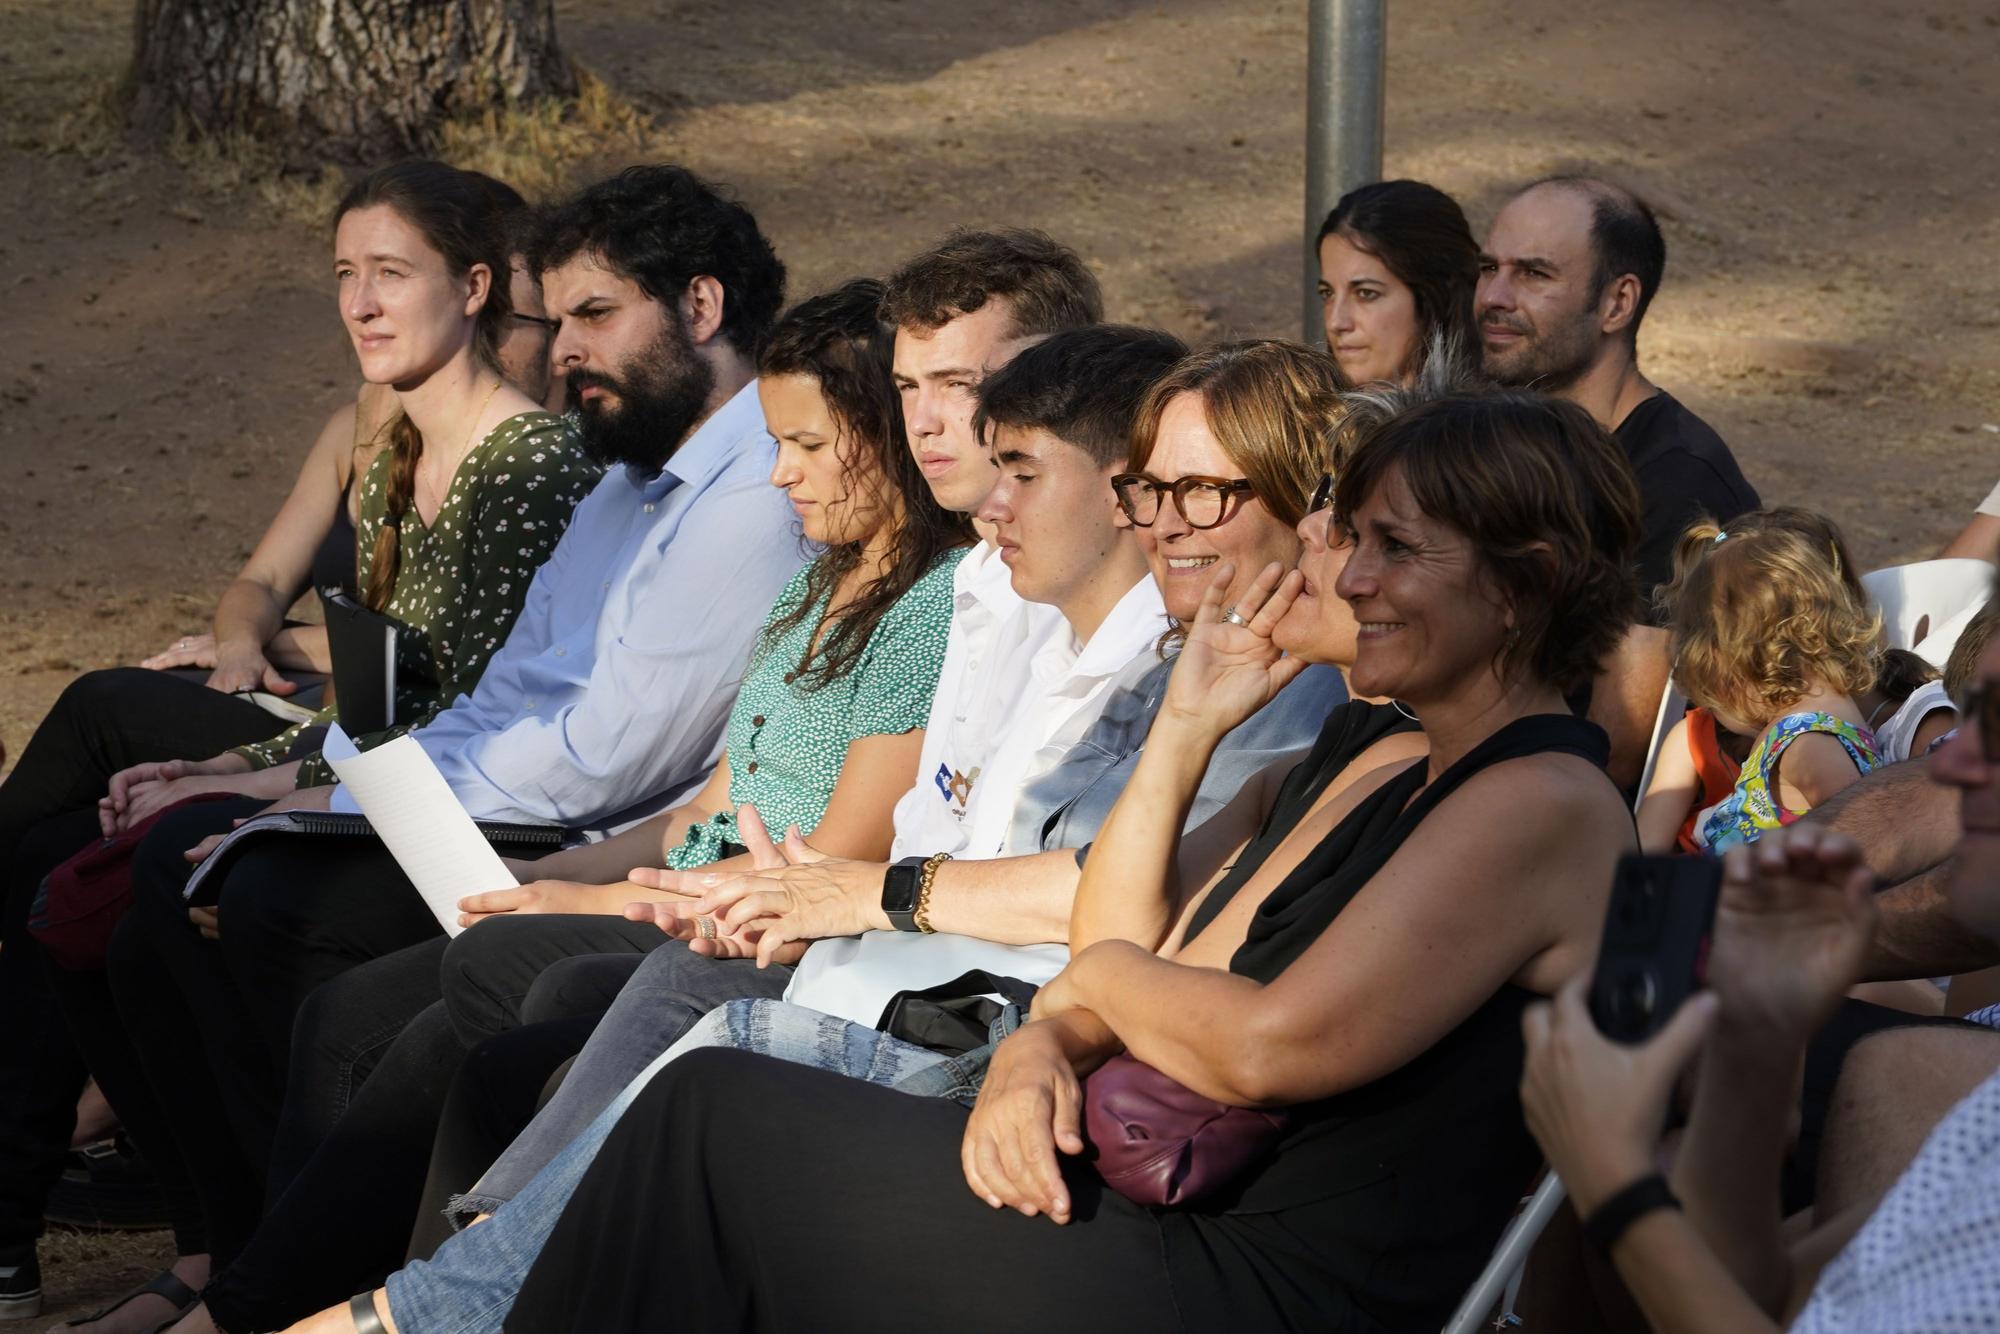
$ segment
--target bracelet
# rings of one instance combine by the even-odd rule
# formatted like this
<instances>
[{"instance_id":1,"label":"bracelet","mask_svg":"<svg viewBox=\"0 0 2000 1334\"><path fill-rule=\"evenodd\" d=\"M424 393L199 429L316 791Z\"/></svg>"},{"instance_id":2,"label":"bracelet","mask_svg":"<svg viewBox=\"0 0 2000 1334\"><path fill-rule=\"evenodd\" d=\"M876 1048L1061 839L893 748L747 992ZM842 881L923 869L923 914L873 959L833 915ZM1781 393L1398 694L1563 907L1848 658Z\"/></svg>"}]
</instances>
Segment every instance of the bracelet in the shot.
<instances>
[{"instance_id":1,"label":"bracelet","mask_svg":"<svg viewBox=\"0 0 2000 1334\"><path fill-rule=\"evenodd\" d=\"M913 924L920 933L929 934L935 933L935 928L930 924L928 911L938 869L943 863L953 859L952 853L940 852L926 859L922 867L920 884L912 919Z\"/></svg>"},{"instance_id":2,"label":"bracelet","mask_svg":"<svg viewBox=\"0 0 2000 1334\"><path fill-rule=\"evenodd\" d=\"M1662 1208L1681 1209L1681 1202L1673 1194L1663 1176L1654 1173L1631 1183L1601 1203L1582 1224L1584 1235L1607 1258L1616 1243L1634 1223L1644 1216Z\"/></svg>"}]
</instances>

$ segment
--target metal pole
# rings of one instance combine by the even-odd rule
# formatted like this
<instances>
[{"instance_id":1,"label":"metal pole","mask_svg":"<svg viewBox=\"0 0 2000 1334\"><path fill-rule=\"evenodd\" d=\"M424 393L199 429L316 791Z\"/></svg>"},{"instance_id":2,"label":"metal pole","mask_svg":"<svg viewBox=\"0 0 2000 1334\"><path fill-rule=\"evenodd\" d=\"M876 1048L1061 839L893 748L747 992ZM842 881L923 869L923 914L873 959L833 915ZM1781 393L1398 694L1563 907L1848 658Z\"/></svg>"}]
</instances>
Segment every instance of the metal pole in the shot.
<instances>
[{"instance_id":1,"label":"metal pole","mask_svg":"<svg viewBox=\"0 0 2000 1334\"><path fill-rule=\"evenodd\" d=\"M1522 1270L1535 1243L1566 1197L1566 1189L1558 1176L1548 1172L1529 1202L1508 1227L1492 1257L1443 1330L1443 1334L1474 1334L1503 1296L1513 1278Z\"/></svg>"},{"instance_id":2,"label":"metal pole","mask_svg":"<svg viewBox=\"0 0 2000 1334\"><path fill-rule=\"evenodd\" d=\"M1323 323L1316 291L1318 268L1315 238L1322 221L1343 193L1381 177L1384 109L1387 0L1309 0L1304 267L1302 318L1303 341L1316 347L1323 341Z\"/></svg>"}]
</instances>

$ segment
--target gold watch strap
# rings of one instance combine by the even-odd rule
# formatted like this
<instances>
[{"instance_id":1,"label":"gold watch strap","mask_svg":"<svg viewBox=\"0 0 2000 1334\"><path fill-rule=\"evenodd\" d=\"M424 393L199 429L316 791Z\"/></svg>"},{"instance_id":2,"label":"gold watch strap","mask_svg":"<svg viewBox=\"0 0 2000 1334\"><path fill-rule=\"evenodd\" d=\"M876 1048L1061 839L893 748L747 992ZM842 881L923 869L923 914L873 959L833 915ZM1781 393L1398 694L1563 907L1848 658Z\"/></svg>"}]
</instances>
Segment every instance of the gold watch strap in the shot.
<instances>
[{"instance_id":1,"label":"gold watch strap","mask_svg":"<svg viewBox=\"0 0 2000 1334\"><path fill-rule=\"evenodd\" d=\"M929 907L938 869L943 863L953 859L952 853L940 852L929 857L922 866L920 885L915 907L912 916L912 922L920 933L929 934L936 932L929 920Z\"/></svg>"}]
</instances>

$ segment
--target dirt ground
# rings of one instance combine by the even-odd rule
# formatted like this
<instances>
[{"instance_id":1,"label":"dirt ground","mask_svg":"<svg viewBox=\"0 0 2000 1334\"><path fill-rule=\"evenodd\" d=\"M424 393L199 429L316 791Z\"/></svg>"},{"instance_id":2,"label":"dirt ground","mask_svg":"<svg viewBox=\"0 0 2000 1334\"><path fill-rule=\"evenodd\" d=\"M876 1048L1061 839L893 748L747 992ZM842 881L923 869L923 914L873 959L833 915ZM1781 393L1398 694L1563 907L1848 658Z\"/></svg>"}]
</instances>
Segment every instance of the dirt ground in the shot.
<instances>
[{"instance_id":1,"label":"dirt ground","mask_svg":"<svg viewBox=\"0 0 2000 1334\"><path fill-rule=\"evenodd\" d=\"M2000 3L1944 0L1885 6L1854 0L1657 0L1579 7L1562 0L1397 0L1391 18L1386 170L1451 190L1481 230L1511 183L1558 168L1585 167L1620 178L1654 200L1667 223L1670 268L1641 340L1645 368L1721 429L1764 497L1827 510L1869 565L1932 554L2000 473L2000 126L1990 79L2000 53ZM736 187L790 264L795 296L889 266L954 223L1033 223L1075 244L1101 273L1114 318L1160 324L1189 338L1298 334L1305 0L1031 0L951 6L906 0L558 1L559 28L570 49L659 126L623 157L671 156ZM257 192L119 145L84 154L50 151L128 51L128 0L0 0L0 477L0 736L16 751L65 682L80 670L132 661L205 623L214 597L261 531L318 424L355 382L330 295L324 227L275 213ZM52 1303L64 1306L124 1281L65 1250L49 1274ZM614 162L574 161L577 178Z\"/></svg>"}]
</instances>

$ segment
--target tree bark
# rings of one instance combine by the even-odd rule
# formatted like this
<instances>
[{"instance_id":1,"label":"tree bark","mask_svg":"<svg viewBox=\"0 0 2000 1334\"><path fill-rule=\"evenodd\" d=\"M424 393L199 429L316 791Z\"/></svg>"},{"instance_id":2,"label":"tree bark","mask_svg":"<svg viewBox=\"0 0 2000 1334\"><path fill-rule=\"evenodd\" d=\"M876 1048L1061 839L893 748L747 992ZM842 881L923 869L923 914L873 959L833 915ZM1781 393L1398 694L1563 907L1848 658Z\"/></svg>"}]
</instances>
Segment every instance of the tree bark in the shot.
<instances>
[{"instance_id":1,"label":"tree bark","mask_svg":"<svg viewBox=\"0 0 2000 1334\"><path fill-rule=\"evenodd\" d=\"M552 0L137 0L131 110L134 127L158 132L183 122L201 132L243 131L313 156L366 163L428 149L441 120L458 111L575 92L573 72L557 46Z\"/></svg>"}]
</instances>

